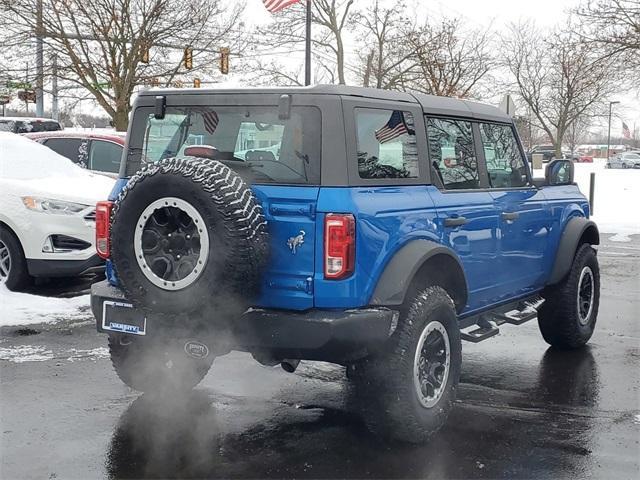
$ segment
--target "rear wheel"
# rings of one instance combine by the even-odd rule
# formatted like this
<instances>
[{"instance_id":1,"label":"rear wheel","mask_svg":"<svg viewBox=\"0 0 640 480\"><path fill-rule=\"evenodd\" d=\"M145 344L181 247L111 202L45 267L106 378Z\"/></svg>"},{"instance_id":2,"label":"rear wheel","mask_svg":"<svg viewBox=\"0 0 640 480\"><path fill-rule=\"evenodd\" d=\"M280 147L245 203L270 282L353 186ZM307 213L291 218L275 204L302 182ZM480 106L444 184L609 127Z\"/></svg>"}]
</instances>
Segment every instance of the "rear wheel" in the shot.
<instances>
[{"instance_id":1,"label":"rear wheel","mask_svg":"<svg viewBox=\"0 0 640 480\"><path fill-rule=\"evenodd\" d=\"M591 337L595 328L599 305L600 282L598 261L594 249L588 244L582 244L575 255L571 268L566 278L558 284L546 288L543 294L545 301L538 311L538 319L540 330L546 342L555 347L567 349L577 348L586 344Z\"/></svg>"},{"instance_id":2,"label":"rear wheel","mask_svg":"<svg viewBox=\"0 0 640 480\"><path fill-rule=\"evenodd\" d=\"M152 340L144 337L122 336L109 336L108 343L112 364L118 376L125 384L134 389L144 393L187 391L192 389L205 377L211 366L215 356L204 345L197 342L189 342L197 344L197 348L189 350L186 346L188 342L172 339Z\"/></svg>"},{"instance_id":3,"label":"rear wheel","mask_svg":"<svg viewBox=\"0 0 640 480\"><path fill-rule=\"evenodd\" d=\"M383 437L414 443L424 442L444 424L454 403L461 369L461 341L455 308L450 296L440 287L434 286L417 293L408 304L406 313L400 321L397 330L390 340L389 348L385 353L350 366L349 376L354 382L365 422L373 432Z\"/></svg>"},{"instance_id":4,"label":"rear wheel","mask_svg":"<svg viewBox=\"0 0 640 480\"><path fill-rule=\"evenodd\" d=\"M23 250L18 240L13 233L0 225L0 284L4 284L11 291L21 291L31 283L32 278L28 273L26 261Z\"/></svg>"}]
</instances>

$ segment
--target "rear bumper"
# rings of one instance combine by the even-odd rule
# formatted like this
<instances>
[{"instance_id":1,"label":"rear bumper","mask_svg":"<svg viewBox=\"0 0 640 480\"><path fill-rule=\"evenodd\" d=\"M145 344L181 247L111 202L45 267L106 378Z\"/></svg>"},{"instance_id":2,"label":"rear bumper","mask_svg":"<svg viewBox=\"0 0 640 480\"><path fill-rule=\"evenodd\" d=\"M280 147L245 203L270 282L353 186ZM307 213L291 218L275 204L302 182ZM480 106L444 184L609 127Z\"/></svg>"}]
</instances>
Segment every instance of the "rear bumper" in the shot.
<instances>
[{"instance_id":1,"label":"rear bumper","mask_svg":"<svg viewBox=\"0 0 640 480\"><path fill-rule=\"evenodd\" d=\"M56 277L75 276L85 273L102 271L104 268L104 261L97 255L93 255L87 259L81 260L61 260L39 259L27 259L27 269L30 275L38 277Z\"/></svg>"},{"instance_id":2,"label":"rear bumper","mask_svg":"<svg viewBox=\"0 0 640 480\"><path fill-rule=\"evenodd\" d=\"M207 336L214 342L221 338L225 338L225 346L230 349L254 352L265 352L276 358L291 358L340 362L361 358L380 348L393 332L397 324L398 312L385 308L363 308L361 309L335 310L313 309L301 312L296 311L265 309L249 309L226 328L226 332L215 331L195 333L189 329L189 325L184 324L184 338L197 336L207 344ZM122 291L112 286L106 280L92 285L91 304L98 332L109 333L102 328L103 302L107 300L126 302ZM147 330L149 335L154 335L154 328L162 330L161 322L154 322L153 315L147 315ZM215 329L223 328L216 324Z\"/></svg>"}]
</instances>

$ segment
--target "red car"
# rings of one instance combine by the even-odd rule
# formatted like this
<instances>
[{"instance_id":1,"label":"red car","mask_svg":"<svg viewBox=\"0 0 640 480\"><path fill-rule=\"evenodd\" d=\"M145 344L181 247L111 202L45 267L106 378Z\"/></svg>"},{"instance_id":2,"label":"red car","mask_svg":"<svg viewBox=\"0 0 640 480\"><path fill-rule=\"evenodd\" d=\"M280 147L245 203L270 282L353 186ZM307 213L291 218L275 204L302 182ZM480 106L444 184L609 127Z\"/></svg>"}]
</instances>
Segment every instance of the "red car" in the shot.
<instances>
[{"instance_id":1,"label":"red car","mask_svg":"<svg viewBox=\"0 0 640 480\"><path fill-rule=\"evenodd\" d=\"M593 157L591 156L576 154L572 155L572 160L577 163L593 163Z\"/></svg>"},{"instance_id":2,"label":"red car","mask_svg":"<svg viewBox=\"0 0 640 480\"><path fill-rule=\"evenodd\" d=\"M83 167L116 178L119 171L120 162L125 142L125 133L110 133L106 134L87 132L59 131L26 134L25 136L50 148L59 154L70 159L75 163Z\"/></svg>"}]
</instances>

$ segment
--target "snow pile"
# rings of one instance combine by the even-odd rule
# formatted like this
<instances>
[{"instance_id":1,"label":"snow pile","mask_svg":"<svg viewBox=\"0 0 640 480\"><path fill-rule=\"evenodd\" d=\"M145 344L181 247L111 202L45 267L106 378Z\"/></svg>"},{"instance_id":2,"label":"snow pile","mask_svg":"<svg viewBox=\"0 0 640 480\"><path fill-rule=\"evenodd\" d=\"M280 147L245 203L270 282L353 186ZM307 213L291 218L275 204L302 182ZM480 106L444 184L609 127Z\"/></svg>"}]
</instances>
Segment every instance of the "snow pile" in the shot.
<instances>
[{"instance_id":1,"label":"snow pile","mask_svg":"<svg viewBox=\"0 0 640 480\"><path fill-rule=\"evenodd\" d=\"M23 136L11 133L0 132L0 178L20 180L58 176L82 178L86 172L70 160L58 154L49 148Z\"/></svg>"},{"instance_id":2,"label":"snow pile","mask_svg":"<svg viewBox=\"0 0 640 480\"><path fill-rule=\"evenodd\" d=\"M11 292L4 285L0 283L0 326L12 326L45 323L54 323L61 320L91 318L91 313L89 309L90 301L89 295L71 298L65 298L45 297L22 293Z\"/></svg>"},{"instance_id":3,"label":"snow pile","mask_svg":"<svg viewBox=\"0 0 640 480\"><path fill-rule=\"evenodd\" d=\"M575 180L583 194L588 198L590 186L590 172L595 172L594 212L592 218L598 225L600 232L617 234L610 238L615 241L628 241L628 235L635 234L640 234L640 169L605 169L606 159L595 158L593 163L575 163ZM544 170L534 170L534 177L544 177Z\"/></svg>"},{"instance_id":4,"label":"snow pile","mask_svg":"<svg viewBox=\"0 0 640 480\"><path fill-rule=\"evenodd\" d=\"M33 361L46 361L54 358L53 352L42 346L23 345L23 346L4 348L0 348L0 360L5 360L18 363Z\"/></svg>"},{"instance_id":5,"label":"snow pile","mask_svg":"<svg viewBox=\"0 0 640 480\"><path fill-rule=\"evenodd\" d=\"M70 160L56 153L47 147L23 136L11 133L0 132L0 180L4 181L5 185L2 189L19 194L42 194L50 198L88 203L92 204L99 200L106 199L114 184L114 180L103 175L95 174L75 164Z\"/></svg>"},{"instance_id":6,"label":"snow pile","mask_svg":"<svg viewBox=\"0 0 640 480\"><path fill-rule=\"evenodd\" d=\"M19 345L21 346L4 347L0 347L0 360L6 360L14 363L33 362L39 362L66 358L70 362L85 359L95 360L110 357L109 350L105 347L100 347L92 349L77 349L73 348L54 354L54 352L43 346L27 345Z\"/></svg>"}]
</instances>

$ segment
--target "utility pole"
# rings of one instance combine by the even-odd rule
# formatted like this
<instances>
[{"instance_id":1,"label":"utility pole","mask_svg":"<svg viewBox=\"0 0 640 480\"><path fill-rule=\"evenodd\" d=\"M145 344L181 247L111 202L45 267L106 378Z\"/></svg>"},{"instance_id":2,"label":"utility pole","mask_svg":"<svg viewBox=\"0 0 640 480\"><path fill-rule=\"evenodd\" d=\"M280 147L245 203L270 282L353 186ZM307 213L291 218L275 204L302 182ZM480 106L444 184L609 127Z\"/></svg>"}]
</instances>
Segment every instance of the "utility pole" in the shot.
<instances>
[{"instance_id":1,"label":"utility pole","mask_svg":"<svg viewBox=\"0 0 640 480\"><path fill-rule=\"evenodd\" d=\"M615 103L616 104L620 103L620 101L610 101L609 104L608 126L607 147L607 163L608 163L610 155L610 149L611 127L612 107Z\"/></svg>"},{"instance_id":2,"label":"utility pole","mask_svg":"<svg viewBox=\"0 0 640 480\"><path fill-rule=\"evenodd\" d=\"M41 117L44 115L44 91L43 52L43 19L42 21L43 9L42 0L37 0L36 36L36 86L35 90L36 94L36 116Z\"/></svg>"},{"instance_id":3,"label":"utility pole","mask_svg":"<svg viewBox=\"0 0 640 480\"><path fill-rule=\"evenodd\" d=\"M57 67L57 56L58 55L54 54L52 60L52 74L51 83L52 85L51 89L52 99L52 103L51 114L53 119L57 121L59 119L58 102L58 90Z\"/></svg>"},{"instance_id":4,"label":"utility pole","mask_svg":"<svg viewBox=\"0 0 640 480\"><path fill-rule=\"evenodd\" d=\"M312 24L311 0L306 0L306 27L305 50L305 85L311 85L311 22Z\"/></svg>"}]
</instances>

